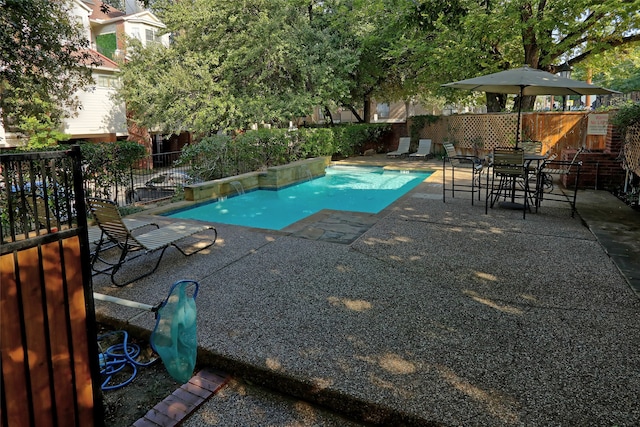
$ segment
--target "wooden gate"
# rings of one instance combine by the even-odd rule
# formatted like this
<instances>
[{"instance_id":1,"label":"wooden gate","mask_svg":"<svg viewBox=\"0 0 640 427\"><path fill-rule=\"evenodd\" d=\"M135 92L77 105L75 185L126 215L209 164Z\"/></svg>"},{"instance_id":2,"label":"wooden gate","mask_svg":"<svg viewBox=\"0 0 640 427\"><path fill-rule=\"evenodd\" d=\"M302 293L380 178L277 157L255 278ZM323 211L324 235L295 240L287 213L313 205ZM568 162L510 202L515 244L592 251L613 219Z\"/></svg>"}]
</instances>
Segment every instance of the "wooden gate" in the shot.
<instances>
[{"instance_id":1,"label":"wooden gate","mask_svg":"<svg viewBox=\"0 0 640 427\"><path fill-rule=\"evenodd\" d=\"M1 164L0 225L1 236L0 267L0 363L2 385L0 418L4 427L35 426L93 426L103 424L95 321L90 271L86 213L80 163L80 148L74 145L69 151L57 152L0 155Z\"/></svg>"}]
</instances>

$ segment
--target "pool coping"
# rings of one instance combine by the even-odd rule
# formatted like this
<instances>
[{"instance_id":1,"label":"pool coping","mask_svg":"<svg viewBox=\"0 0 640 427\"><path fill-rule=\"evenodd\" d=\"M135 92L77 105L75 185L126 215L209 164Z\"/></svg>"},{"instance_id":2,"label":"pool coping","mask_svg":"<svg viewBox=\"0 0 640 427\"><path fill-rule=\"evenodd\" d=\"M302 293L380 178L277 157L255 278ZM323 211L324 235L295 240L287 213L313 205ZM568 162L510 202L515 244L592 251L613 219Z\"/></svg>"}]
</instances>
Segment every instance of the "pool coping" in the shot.
<instances>
[{"instance_id":1,"label":"pool coping","mask_svg":"<svg viewBox=\"0 0 640 427\"><path fill-rule=\"evenodd\" d=\"M351 243L366 231L381 218L387 215L394 205L417 190L421 184L437 182L441 180L438 169L423 164L415 167L408 167L404 165L381 165L374 162L368 164L361 161L352 163L343 160L339 162L332 162L325 167L338 166L381 167L385 170L394 171L409 170L413 172L431 173L421 183L401 196L377 213L324 209L293 223L279 230L275 230L242 225L226 224L262 232L266 231L283 235L287 235L314 240L323 240L346 244ZM177 202L166 203L156 207L147 209L143 213L147 215L159 215L164 216L169 212L175 212L195 207L204 204L217 202L218 198L212 198L207 200L191 201L184 200ZM279 189L266 188L267 191L278 191ZM221 224L220 222L206 221L215 224ZM303 180L288 185L296 185ZM254 191L262 188L248 190Z\"/></svg>"}]
</instances>

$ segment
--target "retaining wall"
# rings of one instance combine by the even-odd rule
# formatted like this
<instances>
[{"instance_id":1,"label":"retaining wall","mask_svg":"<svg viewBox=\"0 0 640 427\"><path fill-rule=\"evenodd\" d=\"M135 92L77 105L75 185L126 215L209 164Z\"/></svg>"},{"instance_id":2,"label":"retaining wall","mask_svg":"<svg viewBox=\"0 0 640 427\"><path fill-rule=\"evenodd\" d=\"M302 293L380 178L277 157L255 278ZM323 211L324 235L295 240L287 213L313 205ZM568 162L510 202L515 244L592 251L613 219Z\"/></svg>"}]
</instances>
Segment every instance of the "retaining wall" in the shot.
<instances>
[{"instance_id":1,"label":"retaining wall","mask_svg":"<svg viewBox=\"0 0 640 427\"><path fill-rule=\"evenodd\" d=\"M252 172L191 185L185 187L185 200L198 202L237 194L238 192L258 189L265 189L276 190L298 182L325 175L325 169L330 163L331 157L318 157L298 161L285 165L270 167L264 171Z\"/></svg>"}]
</instances>

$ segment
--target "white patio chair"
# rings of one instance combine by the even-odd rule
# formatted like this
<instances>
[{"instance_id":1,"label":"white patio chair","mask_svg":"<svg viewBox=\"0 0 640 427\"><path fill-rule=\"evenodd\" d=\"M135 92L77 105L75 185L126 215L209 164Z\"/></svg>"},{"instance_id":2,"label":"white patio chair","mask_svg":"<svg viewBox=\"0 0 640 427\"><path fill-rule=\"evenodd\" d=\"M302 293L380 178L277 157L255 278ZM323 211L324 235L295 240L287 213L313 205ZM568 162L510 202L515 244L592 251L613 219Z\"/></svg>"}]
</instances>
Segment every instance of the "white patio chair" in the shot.
<instances>
[{"instance_id":1,"label":"white patio chair","mask_svg":"<svg viewBox=\"0 0 640 427\"><path fill-rule=\"evenodd\" d=\"M431 151L432 140L430 139L420 139L417 151L414 153L409 154L409 158L421 158L426 159L434 156Z\"/></svg>"}]
</instances>

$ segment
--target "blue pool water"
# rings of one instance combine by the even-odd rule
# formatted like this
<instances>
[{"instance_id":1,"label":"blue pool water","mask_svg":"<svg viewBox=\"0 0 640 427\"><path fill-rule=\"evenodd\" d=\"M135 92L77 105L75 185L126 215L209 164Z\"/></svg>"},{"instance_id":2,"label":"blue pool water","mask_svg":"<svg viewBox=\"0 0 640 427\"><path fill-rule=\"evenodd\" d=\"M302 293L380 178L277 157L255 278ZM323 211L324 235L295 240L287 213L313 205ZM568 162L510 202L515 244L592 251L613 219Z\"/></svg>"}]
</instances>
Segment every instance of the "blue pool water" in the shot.
<instances>
[{"instance_id":1,"label":"blue pool water","mask_svg":"<svg viewBox=\"0 0 640 427\"><path fill-rule=\"evenodd\" d=\"M425 180L432 173L426 172L389 171L374 167L341 167L327 167L325 176L275 191L269 190L256 190L245 194L167 214L171 218L191 219L275 230L280 230L323 209L372 213L377 213Z\"/></svg>"}]
</instances>

